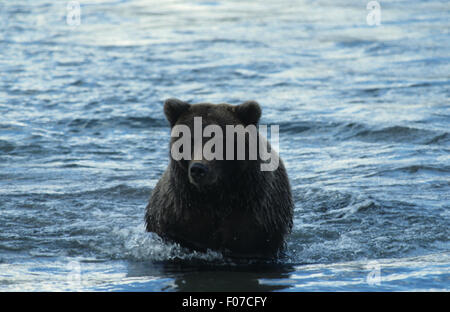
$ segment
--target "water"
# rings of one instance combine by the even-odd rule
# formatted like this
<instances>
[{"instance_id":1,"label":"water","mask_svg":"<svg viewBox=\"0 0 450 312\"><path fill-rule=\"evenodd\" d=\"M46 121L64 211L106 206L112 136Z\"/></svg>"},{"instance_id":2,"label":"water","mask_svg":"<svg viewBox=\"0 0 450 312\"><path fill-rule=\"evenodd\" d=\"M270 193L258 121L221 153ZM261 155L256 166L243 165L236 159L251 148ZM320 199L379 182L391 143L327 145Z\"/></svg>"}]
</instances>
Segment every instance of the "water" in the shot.
<instances>
[{"instance_id":1,"label":"water","mask_svg":"<svg viewBox=\"0 0 450 312\"><path fill-rule=\"evenodd\" d=\"M0 12L0 290L126 290L167 291L197 290L356 291L450 290L450 198L449 3L445 1L381 1L381 26L369 26L366 22L367 11L365 1L179 1L81 1L81 25L67 25L67 1L1 1ZM285 258L274 264L235 264L214 252L189 252L175 244L167 244L144 230L144 210L151 191L167 165L169 130L162 112L162 100L173 96L187 101L237 104L253 98L263 106L262 124L280 124L280 149L291 180L295 202L295 219Z\"/></svg>"}]
</instances>

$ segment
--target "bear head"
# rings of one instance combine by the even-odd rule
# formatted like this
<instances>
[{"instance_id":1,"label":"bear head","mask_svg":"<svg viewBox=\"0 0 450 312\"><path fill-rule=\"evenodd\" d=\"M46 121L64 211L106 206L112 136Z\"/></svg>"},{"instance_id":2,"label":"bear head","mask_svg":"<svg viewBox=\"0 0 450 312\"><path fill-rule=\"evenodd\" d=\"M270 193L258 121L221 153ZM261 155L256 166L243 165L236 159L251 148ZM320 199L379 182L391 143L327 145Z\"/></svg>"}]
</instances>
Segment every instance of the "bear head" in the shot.
<instances>
[{"instance_id":1,"label":"bear head","mask_svg":"<svg viewBox=\"0 0 450 312\"><path fill-rule=\"evenodd\" d=\"M261 116L261 109L258 103L254 101L248 101L238 105L204 103L192 104L172 98L165 101L164 106L164 113L171 126L172 132L170 147L172 166L182 174L186 181L200 191L207 191L216 187L223 188L223 183L232 183L258 163L257 145L259 136L256 128Z\"/></svg>"}]
</instances>

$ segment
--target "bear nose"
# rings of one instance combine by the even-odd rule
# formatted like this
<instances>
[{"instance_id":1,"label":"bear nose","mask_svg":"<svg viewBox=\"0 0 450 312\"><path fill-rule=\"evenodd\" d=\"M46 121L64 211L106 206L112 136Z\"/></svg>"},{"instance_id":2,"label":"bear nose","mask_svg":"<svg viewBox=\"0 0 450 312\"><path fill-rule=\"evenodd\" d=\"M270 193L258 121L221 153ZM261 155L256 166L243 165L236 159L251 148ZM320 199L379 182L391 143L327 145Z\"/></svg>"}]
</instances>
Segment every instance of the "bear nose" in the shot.
<instances>
[{"instance_id":1,"label":"bear nose","mask_svg":"<svg viewBox=\"0 0 450 312\"><path fill-rule=\"evenodd\" d=\"M200 180L202 178L207 174L209 170L207 166L203 164L199 163L193 163L190 167L190 174L192 178L196 181Z\"/></svg>"}]
</instances>

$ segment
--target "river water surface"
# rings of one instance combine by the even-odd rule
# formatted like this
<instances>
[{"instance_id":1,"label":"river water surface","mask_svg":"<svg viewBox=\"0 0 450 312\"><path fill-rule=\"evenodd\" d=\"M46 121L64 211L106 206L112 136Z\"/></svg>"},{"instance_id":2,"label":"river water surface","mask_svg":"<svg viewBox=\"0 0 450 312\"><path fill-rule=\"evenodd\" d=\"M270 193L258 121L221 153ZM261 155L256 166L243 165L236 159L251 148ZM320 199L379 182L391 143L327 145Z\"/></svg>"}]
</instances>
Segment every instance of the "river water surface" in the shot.
<instances>
[{"instance_id":1,"label":"river water surface","mask_svg":"<svg viewBox=\"0 0 450 312\"><path fill-rule=\"evenodd\" d=\"M369 26L365 1L322 0L318 1L80 1L81 12L79 23L67 1L0 1L0 291L142 290L151 291L255 290L298 291L375 291L450 290L450 105L449 96L450 6L448 1L381 1L381 25ZM168 244L144 230L145 207L152 190L167 165L170 132L162 111L163 99L174 96L187 101L237 104L247 100L257 100L263 108L262 124L280 126L280 152L289 173L295 201L294 229L287 242L286 257L274 264L234 264L215 252L189 252L174 244Z\"/></svg>"}]
</instances>

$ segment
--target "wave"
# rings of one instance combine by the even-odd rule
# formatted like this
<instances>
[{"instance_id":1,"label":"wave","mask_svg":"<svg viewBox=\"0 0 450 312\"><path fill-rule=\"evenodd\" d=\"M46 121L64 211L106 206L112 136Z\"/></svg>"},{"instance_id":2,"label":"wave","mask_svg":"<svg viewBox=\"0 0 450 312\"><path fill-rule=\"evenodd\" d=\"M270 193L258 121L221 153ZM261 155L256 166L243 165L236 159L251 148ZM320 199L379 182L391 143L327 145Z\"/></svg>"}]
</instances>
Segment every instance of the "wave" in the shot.
<instances>
[{"instance_id":1,"label":"wave","mask_svg":"<svg viewBox=\"0 0 450 312\"><path fill-rule=\"evenodd\" d=\"M354 135L354 137L362 140L371 142L384 141L388 142L409 143L428 144L434 141L437 136L442 136L442 133L438 133L434 131L427 130L401 126L392 126L376 130L364 130L359 132Z\"/></svg>"},{"instance_id":2,"label":"wave","mask_svg":"<svg viewBox=\"0 0 450 312\"><path fill-rule=\"evenodd\" d=\"M4 153L8 153L12 151L16 148L15 144L12 143L8 141L4 140L0 140L0 152Z\"/></svg>"},{"instance_id":3,"label":"wave","mask_svg":"<svg viewBox=\"0 0 450 312\"><path fill-rule=\"evenodd\" d=\"M449 143L450 141L450 134L446 132L446 133L441 134L436 136L432 138L427 142L425 144L429 145L434 144L438 144Z\"/></svg>"},{"instance_id":4,"label":"wave","mask_svg":"<svg viewBox=\"0 0 450 312\"><path fill-rule=\"evenodd\" d=\"M31 192L26 190L23 192L18 192L3 194L6 196L13 198L21 198L25 196L32 201L45 201L53 199L61 200L64 199L82 199L86 201L93 198L99 199L100 198L106 196L110 198L118 196L122 198L127 198L128 200L137 199L143 199L143 206L150 195L152 189L148 187L135 187L124 184L120 184L115 186L85 190L87 191L73 192L74 191L67 192L67 188L62 188L60 192L57 190L53 192Z\"/></svg>"},{"instance_id":5,"label":"wave","mask_svg":"<svg viewBox=\"0 0 450 312\"><path fill-rule=\"evenodd\" d=\"M120 244L116 246L118 248L107 251L112 259L122 259L138 261L167 261L176 260L193 261L222 262L225 260L221 253L210 250L204 252L194 251L181 247L179 244L165 241L155 234L146 232L143 222L138 227L132 228L114 228L112 234Z\"/></svg>"},{"instance_id":6,"label":"wave","mask_svg":"<svg viewBox=\"0 0 450 312\"><path fill-rule=\"evenodd\" d=\"M406 143L429 145L436 145L445 144L450 141L450 133L404 126L391 126L379 129L374 129L366 125L360 123L350 122L338 123L340 122L323 122L297 121L295 122L288 122L280 123L280 132L284 133L297 134L304 133L305 136L310 135L326 135L330 138L337 139L342 141L351 140L358 140L368 142L383 142Z\"/></svg>"},{"instance_id":7,"label":"wave","mask_svg":"<svg viewBox=\"0 0 450 312\"><path fill-rule=\"evenodd\" d=\"M396 171L400 171L410 173L416 173L420 171L434 172L437 173L450 173L450 166L442 166L436 167L438 166L422 165L409 165L411 166L400 167L392 170L388 170L391 172Z\"/></svg>"},{"instance_id":8,"label":"wave","mask_svg":"<svg viewBox=\"0 0 450 312\"><path fill-rule=\"evenodd\" d=\"M144 187L133 187L126 184L120 184L115 186L104 188L99 188L95 190L77 193L75 194L80 196L87 195L103 195L108 194L108 196L125 196L128 198L135 198L148 197L150 194L150 188Z\"/></svg>"},{"instance_id":9,"label":"wave","mask_svg":"<svg viewBox=\"0 0 450 312\"><path fill-rule=\"evenodd\" d=\"M359 96L357 95L366 96L379 96L391 90L405 90L421 88L444 87L450 83L447 81L431 81L433 82L426 81L421 82L411 83L402 83L394 85L391 83L385 85L374 87L370 87L354 88L349 90L342 91L350 94L348 95Z\"/></svg>"},{"instance_id":10,"label":"wave","mask_svg":"<svg viewBox=\"0 0 450 312\"><path fill-rule=\"evenodd\" d=\"M136 129L147 129L153 127L168 127L167 122L163 119L154 118L150 117L132 116L117 116L115 117L98 119L100 118L77 118L69 120L62 120L58 123L65 124L73 130L84 129L98 129L111 128L124 127Z\"/></svg>"}]
</instances>

